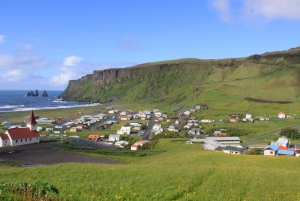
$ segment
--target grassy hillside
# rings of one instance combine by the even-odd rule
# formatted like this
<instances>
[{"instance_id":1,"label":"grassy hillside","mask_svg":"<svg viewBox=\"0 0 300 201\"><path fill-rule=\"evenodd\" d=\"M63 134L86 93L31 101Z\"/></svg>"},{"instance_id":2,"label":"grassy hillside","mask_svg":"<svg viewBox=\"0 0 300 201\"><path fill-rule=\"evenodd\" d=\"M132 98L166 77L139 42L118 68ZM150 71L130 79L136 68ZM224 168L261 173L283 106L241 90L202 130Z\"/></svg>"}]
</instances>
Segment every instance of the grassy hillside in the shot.
<instances>
[{"instance_id":1,"label":"grassy hillside","mask_svg":"<svg viewBox=\"0 0 300 201\"><path fill-rule=\"evenodd\" d=\"M287 51L268 53L260 55L254 55L247 58L215 60L184 59L143 64L128 68L120 69L110 69L102 71L95 71L93 75L88 75L79 80L70 82L67 88L62 95L66 100L93 101L107 102L110 101L145 103L149 103L164 106L176 107L177 105L190 103L223 101L234 100L242 100L246 97L258 98L272 100L290 100L298 102L300 93L299 89L300 83L300 48L295 48Z\"/></svg>"},{"instance_id":2,"label":"grassy hillside","mask_svg":"<svg viewBox=\"0 0 300 201\"><path fill-rule=\"evenodd\" d=\"M158 155L142 158L137 158L129 163L118 165L74 164L74 163L40 167L28 168L9 167L1 165L0 177L4 180L10 182L33 182L41 180L52 184L59 189L61 200L276 200L280 201L285 200L300 200L300 195L298 192L298 188L300 181L297 177L298 173L297 168L300 164L298 157L282 157L278 156L274 157L242 155L229 155L222 153L201 150L200 144L187 145L183 139L161 139L155 148L158 150L168 150L168 151Z\"/></svg>"}]
</instances>

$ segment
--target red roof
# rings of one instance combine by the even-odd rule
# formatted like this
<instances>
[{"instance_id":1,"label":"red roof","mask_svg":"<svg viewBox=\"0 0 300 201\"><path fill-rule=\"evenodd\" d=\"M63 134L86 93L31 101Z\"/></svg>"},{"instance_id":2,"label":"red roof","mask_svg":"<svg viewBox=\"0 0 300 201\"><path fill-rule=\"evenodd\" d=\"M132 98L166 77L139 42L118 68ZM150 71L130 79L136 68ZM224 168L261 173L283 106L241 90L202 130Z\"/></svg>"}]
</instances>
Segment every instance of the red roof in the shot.
<instances>
[{"instance_id":1,"label":"red roof","mask_svg":"<svg viewBox=\"0 0 300 201\"><path fill-rule=\"evenodd\" d=\"M284 150L288 150L288 148L281 145L280 144L279 149Z\"/></svg>"},{"instance_id":2,"label":"red roof","mask_svg":"<svg viewBox=\"0 0 300 201\"><path fill-rule=\"evenodd\" d=\"M40 136L38 132L36 131L32 131L28 128L11 128L13 129L8 129L7 131L13 140L20 139L35 137L39 137Z\"/></svg>"},{"instance_id":3,"label":"red roof","mask_svg":"<svg viewBox=\"0 0 300 201\"><path fill-rule=\"evenodd\" d=\"M0 136L2 140L9 140L9 138L7 134L3 134L1 135Z\"/></svg>"},{"instance_id":4,"label":"red roof","mask_svg":"<svg viewBox=\"0 0 300 201\"><path fill-rule=\"evenodd\" d=\"M32 110L28 119L27 124L37 124L33 111L34 110Z\"/></svg>"}]
</instances>

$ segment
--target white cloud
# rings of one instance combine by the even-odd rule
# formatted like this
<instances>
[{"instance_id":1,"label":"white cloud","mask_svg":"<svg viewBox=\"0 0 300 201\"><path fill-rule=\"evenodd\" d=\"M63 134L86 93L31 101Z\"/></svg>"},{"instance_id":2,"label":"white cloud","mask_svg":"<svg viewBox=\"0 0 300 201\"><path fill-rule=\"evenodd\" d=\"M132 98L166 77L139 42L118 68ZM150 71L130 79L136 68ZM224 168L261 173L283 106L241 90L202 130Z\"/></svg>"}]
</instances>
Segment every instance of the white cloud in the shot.
<instances>
[{"instance_id":1,"label":"white cloud","mask_svg":"<svg viewBox=\"0 0 300 201\"><path fill-rule=\"evenodd\" d=\"M4 38L7 36L3 35L0 35L0 43L4 42Z\"/></svg>"},{"instance_id":2,"label":"white cloud","mask_svg":"<svg viewBox=\"0 0 300 201\"><path fill-rule=\"evenodd\" d=\"M63 64L59 69L59 74L52 77L50 81L51 84L55 86L66 86L70 80L75 80L80 78L85 75L93 73L94 70L101 70L115 67L114 65L107 63L96 64L90 63L81 63L79 62L83 60L83 58L76 56L69 56L64 59Z\"/></svg>"},{"instance_id":3,"label":"white cloud","mask_svg":"<svg viewBox=\"0 0 300 201\"><path fill-rule=\"evenodd\" d=\"M48 63L36 55L14 55L0 54L0 70L20 69L22 69L31 70L35 68L39 68L44 66Z\"/></svg>"},{"instance_id":4,"label":"white cloud","mask_svg":"<svg viewBox=\"0 0 300 201\"><path fill-rule=\"evenodd\" d=\"M67 66L75 66L83 59L80 57L74 56L70 56L64 59L64 65Z\"/></svg>"},{"instance_id":5,"label":"white cloud","mask_svg":"<svg viewBox=\"0 0 300 201\"><path fill-rule=\"evenodd\" d=\"M239 0L210 0L211 4L220 14L223 21L230 22L245 20L252 20L257 18L269 21L275 19L279 18L293 20L300 19L300 0Z\"/></svg>"},{"instance_id":6,"label":"white cloud","mask_svg":"<svg viewBox=\"0 0 300 201\"><path fill-rule=\"evenodd\" d=\"M23 79L24 78L24 74L22 70L16 69L12 70L9 70L5 72L3 73L5 74L1 74L1 78L6 80L10 82L17 82Z\"/></svg>"}]
</instances>

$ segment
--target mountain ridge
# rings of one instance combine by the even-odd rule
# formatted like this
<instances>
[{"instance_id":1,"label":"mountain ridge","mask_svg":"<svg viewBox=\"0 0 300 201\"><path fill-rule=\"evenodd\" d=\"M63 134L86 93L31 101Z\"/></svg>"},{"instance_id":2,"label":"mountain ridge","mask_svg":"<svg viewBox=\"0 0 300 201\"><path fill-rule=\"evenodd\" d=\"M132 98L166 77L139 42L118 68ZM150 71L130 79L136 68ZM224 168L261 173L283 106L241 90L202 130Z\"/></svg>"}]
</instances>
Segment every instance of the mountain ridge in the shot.
<instances>
[{"instance_id":1,"label":"mountain ridge","mask_svg":"<svg viewBox=\"0 0 300 201\"><path fill-rule=\"evenodd\" d=\"M264 99L291 100L296 101L300 94L299 85L300 87L300 47L283 51L269 52L262 54L255 54L248 57L240 58L216 59L210 59L206 60L193 58L180 59L147 63L125 68L116 68L101 70L97 70L77 80L70 80L68 85L61 95L64 100L77 101L102 102L116 101L139 102L144 102L162 104L179 104L190 100L203 102L216 101L221 98L222 100L239 99L246 97L259 98Z\"/></svg>"}]
</instances>

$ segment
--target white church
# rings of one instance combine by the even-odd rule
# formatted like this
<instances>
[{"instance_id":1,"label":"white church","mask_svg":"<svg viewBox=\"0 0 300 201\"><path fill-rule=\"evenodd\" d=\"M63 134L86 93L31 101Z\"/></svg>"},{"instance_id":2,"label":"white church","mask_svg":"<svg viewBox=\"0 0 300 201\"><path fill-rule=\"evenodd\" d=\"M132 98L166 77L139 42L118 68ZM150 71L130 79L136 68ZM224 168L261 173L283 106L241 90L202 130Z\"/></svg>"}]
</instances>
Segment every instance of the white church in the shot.
<instances>
[{"instance_id":1,"label":"white church","mask_svg":"<svg viewBox=\"0 0 300 201\"><path fill-rule=\"evenodd\" d=\"M40 136L38 132L37 131L37 124L33 111L31 111L30 115L27 122L26 127L11 128L7 130L4 134L0 134L0 147L13 146L17 146L29 144L38 143L40 142Z\"/></svg>"}]
</instances>

